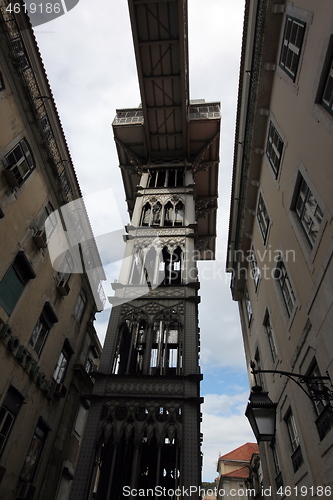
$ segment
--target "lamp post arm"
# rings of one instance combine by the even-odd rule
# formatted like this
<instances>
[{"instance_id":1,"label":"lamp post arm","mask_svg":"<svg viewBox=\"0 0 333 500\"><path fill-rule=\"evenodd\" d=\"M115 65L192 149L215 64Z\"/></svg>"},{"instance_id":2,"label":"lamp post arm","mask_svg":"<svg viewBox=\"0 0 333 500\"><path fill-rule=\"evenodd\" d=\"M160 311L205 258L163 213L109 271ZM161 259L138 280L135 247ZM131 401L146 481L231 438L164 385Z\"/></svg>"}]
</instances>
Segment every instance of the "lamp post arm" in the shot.
<instances>
[{"instance_id":1,"label":"lamp post arm","mask_svg":"<svg viewBox=\"0 0 333 500\"><path fill-rule=\"evenodd\" d=\"M281 376L285 376L296 383L309 398L312 401L333 401L333 391L325 385L325 381L330 381L330 377L326 376L310 376L289 372L277 370L259 370L255 368L255 364L252 360L250 364L252 370L251 372L254 376L259 373L267 373L278 374ZM309 392L306 390L302 384L308 384Z\"/></svg>"}]
</instances>

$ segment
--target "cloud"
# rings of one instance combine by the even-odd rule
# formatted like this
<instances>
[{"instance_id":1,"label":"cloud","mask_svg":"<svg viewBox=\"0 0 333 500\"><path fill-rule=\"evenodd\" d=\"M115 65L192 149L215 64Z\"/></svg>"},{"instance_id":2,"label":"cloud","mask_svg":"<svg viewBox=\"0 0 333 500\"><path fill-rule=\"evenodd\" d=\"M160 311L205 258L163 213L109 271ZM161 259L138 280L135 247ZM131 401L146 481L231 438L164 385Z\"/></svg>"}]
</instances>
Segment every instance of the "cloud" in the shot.
<instances>
[{"instance_id":1,"label":"cloud","mask_svg":"<svg viewBox=\"0 0 333 500\"><path fill-rule=\"evenodd\" d=\"M207 394L202 408L203 412L203 417L202 430L204 435L203 450L204 461L203 468L203 481L213 481L217 475L216 468L219 456L229 452L247 442L256 442L248 422L244 414L247 402L249 391L245 391L231 396L224 394Z\"/></svg>"}]
</instances>

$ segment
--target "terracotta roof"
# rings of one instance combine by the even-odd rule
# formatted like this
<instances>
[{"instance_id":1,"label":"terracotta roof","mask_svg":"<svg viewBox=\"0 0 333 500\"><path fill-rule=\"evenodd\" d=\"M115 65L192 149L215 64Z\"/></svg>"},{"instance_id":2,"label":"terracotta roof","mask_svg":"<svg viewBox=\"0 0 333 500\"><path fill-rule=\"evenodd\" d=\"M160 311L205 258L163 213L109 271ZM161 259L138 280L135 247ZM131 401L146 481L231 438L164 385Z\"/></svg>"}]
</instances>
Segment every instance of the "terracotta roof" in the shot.
<instances>
[{"instance_id":1,"label":"terracotta roof","mask_svg":"<svg viewBox=\"0 0 333 500\"><path fill-rule=\"evenodd\" d=\"M248 478L249 476L249 468L247 467L242 467L238 469L237 469L234 471L222 475L223 478L227 477L244 478Z\"/></svg>"},{"instance_id":2,"label":"terracotta roof","mask_svg":"<svg viewBox=\"0 0 333 500\"><path fill-rule=\"evenodd\" d=\"M219 459L235 460L242 461L246 461L250 462L251 458L254 453L259 453L259 448L257 443L247 443L226 454L221 456Z\"/></svg>"}]
</instances>

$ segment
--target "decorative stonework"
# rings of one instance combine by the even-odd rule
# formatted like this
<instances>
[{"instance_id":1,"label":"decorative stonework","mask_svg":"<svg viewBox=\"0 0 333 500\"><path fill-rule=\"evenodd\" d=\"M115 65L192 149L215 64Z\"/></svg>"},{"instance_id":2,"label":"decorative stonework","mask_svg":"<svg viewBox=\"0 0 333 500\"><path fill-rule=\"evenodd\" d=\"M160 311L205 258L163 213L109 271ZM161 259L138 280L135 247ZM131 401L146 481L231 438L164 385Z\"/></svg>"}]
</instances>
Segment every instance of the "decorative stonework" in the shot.
<instances>
[{"instance_id":1,"label":"decorative stonework","mask_svg":"<svg viewBox=\"0 0 333 500\"><path fill-rule=\"evenodd\" d=\"M133 321L145 318L148 320L150 318L152 322L158 318L165 319L169 316L171 317L174 311L181 316L185 315L184 314L184 303L180 302L166 306L158 302L154 302L150 300L148 304L143 304L141 303L136 306L125 304L122 309L121 321L124 321L126 319L130 319Z\"/></svg>"},{"instance_id":2,"label":"decorative stonework","mask_svg":"<svg viewBox=\"0 0 333 500\"><path fill-rule=\"evenodd\" d=\"M170 195L172 189L172 194L183 195L181 194L192 193L193 191L193 187L174 187L172 188L158 188L158 195ZM156 194L157 188L141 188L141 193L142 191L144 196L156 196Z\"/></svg>"},{"instance_id":3,"label":"decorative stonework","mask_svg":"<svg viewBox=\"0 0 333 500\"><path fill-rule=\"evenodd\" d=\"M208 197L203 199L197 198L195 204L195 208L196 220L201 219L199 218L204 218L208 215L207 214L217 210L217 196L211 196L213 197Z\"/></svg>"},{"instance_id":4,"label":"decorative stonework","mask_svg":"<svg viewBox=\"0 0 333 500\"><path fill-rule=\"evenodd\" d=\"M163 194L160 190L159 190L158 194L154 193L154 195L144 195L142 199L142 204L145 205L148 201L153 206L156 202L160 202L162 206L163 205L170 201L175 204L180 201L185 205L185 196L179 193L179 194L167 192Z\"/></svg>"},{"instance_id":5,"label":"decorative stonework","mask_svg":"<svg viewBox=\"0 0 333 500\"><path fill-rule=\"evenodd\" d=\"M170 298L177 297L185 297L185 291L183 287L176 288L176 287L160 287L155 289L150 292L149 297L159 298L166 297Z\"/></svg>"},{"instance_id":6,"label":"decorative stonework","mask_svg":"<svg viewBox=\"0 0 333 500\"><path fill-rule=\"evenodd\" d=\"M132 236L136 238L140 238L149 237L151 240L157 238L164 238L170 236L185 236L189 234L193 233L193 229L186 228L182 227L158 227L153 229L151 228L136 230Z\"/></svg>"},{"instance_id":7,"label":"decorative stonework","mask_svg":"<svg viewBox=\"0 0 333 500\"><path fill-rule=\"evenodd\" d=\"M142 308L148 315L153 316L159 312L161 311L162 307L161 305L155 302L149 302L148 304L142 307Z\"/></svg>"},{"instance_id":8,"label":"decorative stonework","mask_svg":"<svg viewBox=\"0 0 333 500\"><path fill-rule=\"evenodd\" d=\"M196 243L195 247L197 251L202 252L209 250L209 244L212 239L213 241L213 237L207 237L205 238L200 238Z\"/></svg>"},{"instance_id":9,"label":"decorative stonework","mask_svg":"<svg viewBox=\"0 0 333 500\"><path fill-rule=\"evenodd\" d=\"M134 249L135 253L139 249L143 250L144 256L152 248L154 248L158 254L165 246L171 252L179 246L184 253L185 249L185 241L184 236L179 236L179 233L176 232L177 236L172 236L169 231L167 238L166 236L160 238L155 236L155 239L147 238L141 238L134 243Z\"/></svg>"},{"instance_id":10,"label":"decorative stonework","mask_svg":"<svg viewBox=\"0 0 333 500\"><path fill-rule=\"evenodd\" d=\"M112 380L107 381L106 388L107 393L115 397L120 394L135 395L142 394L156 398L157 395L176 396L183 396L183 385L181 381L174 381L172 382L160 380L144 381L142 380L130 382L126 379L114 381Z\"/></svg>"},{"instance_id":11,"label":"decorative stonework","mask_svg":"<svg viewBox=\"0 0 333 500\"><path fill-rule=\"evenodd\" d=\"M171 441L177 436L181 441L182 433L182 405L175 401L152 401L122 400L121 402L114 399L104 403L99 426L99 444L107 443L111 437L114 443L118 443L122 435L127 443L133 438L135 445L141 446L144 435L149 442L154 434L159 444L164 444L166 436Z\"/></svg>"}]
</instances>

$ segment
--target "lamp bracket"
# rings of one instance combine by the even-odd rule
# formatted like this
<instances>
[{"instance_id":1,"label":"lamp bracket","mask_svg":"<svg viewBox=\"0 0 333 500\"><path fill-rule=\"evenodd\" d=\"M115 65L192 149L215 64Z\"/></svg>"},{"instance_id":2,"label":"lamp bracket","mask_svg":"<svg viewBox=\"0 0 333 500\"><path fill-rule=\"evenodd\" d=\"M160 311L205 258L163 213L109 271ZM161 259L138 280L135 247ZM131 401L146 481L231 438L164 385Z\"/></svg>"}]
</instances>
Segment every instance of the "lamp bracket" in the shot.
<instances>
[{"instance_id":1,"label":"lamp bracket","mask_svg":"<svg viewBox=\"0 0 333 500\"><path fill-rule=\"evenodd\" d=\"M312 401L333 401L333 387L329 388L325 383L331 380L329 376L317 376L305 375L296 373L277 370L268 370L256 369L256 365L254 361L251 361L250 365L251 367L251 373L255 376L260 373L267 373L278 374L281 376L285 376L294 381L311 400ZM306 386L307 390L303 387Z\"/></svg>"}]
</instances>

